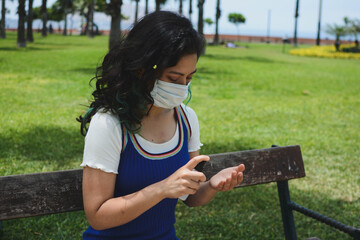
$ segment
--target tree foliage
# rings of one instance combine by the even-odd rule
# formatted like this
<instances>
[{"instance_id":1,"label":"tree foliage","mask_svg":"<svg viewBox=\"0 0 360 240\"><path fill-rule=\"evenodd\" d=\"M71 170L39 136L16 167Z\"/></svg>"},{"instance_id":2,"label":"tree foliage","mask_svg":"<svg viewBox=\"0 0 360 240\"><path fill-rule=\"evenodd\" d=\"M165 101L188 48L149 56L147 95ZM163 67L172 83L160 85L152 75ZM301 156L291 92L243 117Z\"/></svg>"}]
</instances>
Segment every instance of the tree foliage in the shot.
<instances>
[{"instance_id":1,"label":"tree foliage","mask_svg":"<svg viewBox=\"0 0 360 240\"><path fill-rule=\"evenodd\" d=\"M241 23L245 23L246 19L245 18L242 14L238 13L230 13L228 16L229 23L230 22L236 25L237 25Z\"/></svg>"},{"instance_id":2,"label":"tree foliage","mask_svg":"<svg viewBox=\"0 0 360 240\"><path fill-rule=\"evenodd\" d=\"M328 24L325 29L325 32L331 35L335 35L336 37L336 41L339 41L340 39L340 37L347 35L347 31L345 26L343 26L335 24L332 25Z\"/></svg>"}]
</instances>

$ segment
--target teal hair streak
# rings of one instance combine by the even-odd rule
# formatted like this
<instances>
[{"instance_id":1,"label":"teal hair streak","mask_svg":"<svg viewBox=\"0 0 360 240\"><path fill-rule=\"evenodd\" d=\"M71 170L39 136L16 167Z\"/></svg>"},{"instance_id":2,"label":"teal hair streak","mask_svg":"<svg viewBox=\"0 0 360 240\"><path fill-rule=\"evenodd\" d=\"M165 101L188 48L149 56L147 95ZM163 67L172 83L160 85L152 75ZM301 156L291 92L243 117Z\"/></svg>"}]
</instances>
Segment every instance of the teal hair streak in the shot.
<instances>
[{"instance_id":1,"label":"teal hair streak","mask_svg":"<svg viewBox=\"0 0 360 240\"><path fill-rule=\"evenodd\" d=\"M192 97L191 88L191 83L188 88L188 93L187 97L185 101L185 105L187 105L190 101Z\"/></svg>"},{"instance_id":2,"label":"teal hair streak","mask_svg":"<svg viewBox=\"0 0 360 240\"><path fill-rule=\"evenodd\" d=\"M85 114L83 118L83 125L85 129L86 133L88 129L86 125L89 115L91 114L94 109L95 108L89 108L87 112Z\"/></svg>"}]
</instances>

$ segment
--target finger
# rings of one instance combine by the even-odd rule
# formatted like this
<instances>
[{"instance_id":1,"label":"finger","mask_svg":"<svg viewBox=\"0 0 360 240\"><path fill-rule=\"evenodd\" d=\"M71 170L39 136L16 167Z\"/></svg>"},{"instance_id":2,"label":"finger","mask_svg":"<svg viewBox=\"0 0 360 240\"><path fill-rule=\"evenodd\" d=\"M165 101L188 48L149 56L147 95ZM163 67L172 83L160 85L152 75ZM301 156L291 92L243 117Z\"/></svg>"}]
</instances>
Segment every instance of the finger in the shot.
<instances>
[{"instance_id":1,"label":"finger","mask_svg":"<svg viewBox=\"0 0 360 240\"><path fill-rule=\"evenodd\" d=\"M230 188L231 182L231 177L227 178L224 186L224 190L228 190Z\"/></svg>"},{"instance_id":2,"label":"finger","mask_svg":"<svg viewBox=\"0 0 360 240\"><path fill-rule=\"evenodd\" d=\"M205 177L204 173L195 171L190 171L187 176L187 178L193 181L198 182L205 182L206 180L206 175Z\"/></svg>"},{"instance_id":3,"label":"finger","mask_svg":"<svg viewBox=\"0 0 360 240\"><path fill-rule=\"evenodd\" d=\"M232 177L231 184L230 189L231 187L231 190L238 184L237 179L237 174L238 176L237 172L233 172Z\"/></svg>"},{"instance_id":4,"label":"finger","mask_svg":"<svg viewBox=\"0 0 360 240\"><path fill-rule=\"evenodd\" d=\"M200 188L200 184L199 182L189 181L185 184L184 184L185 186L196 191Z\"/></svg>"},{"instance_id":5,"label":"finger","mask_svg":"<svg viewBox=\"0 0 360 240\"><path fill-rule=\"evenodd\" d=\"M237 179L238 184L240 184L243 180L243 174L241 171L239 174L238 172Z\"/></svg>"},{"instance_id":6,"label":"finger","mask_svg":"<svg viewBox=\"0 0 360 240\"><path fill-rule=\"evenodd\" d=\"M208 156L204 155L200 155L198 156L197 156L191 159L184 167L190 170L193 170L197 165L198 164L203 161L208 161L211 159Z\"/></svg>"},{"instance_id":7,"label":"finger","mask_svg":"<svg viewBox=\"0 0 360 240\"><path fill-rule=\"evenodd\" d=\"M245 169L245 165L244 164L240 164L237 168L238 173L239 172L243 172Z\"/></svg>"},{"instance_id":8,"label":"finger","mask_svg":"<svg viewBox=\"0 0 360 240\"><path fill-rule=\"evenodd\" d=\"M222 191L223 187L224 187L225 181L223 181L219 182L219 183L215 188L220 191Z\"/></svg>"}]
</instances>

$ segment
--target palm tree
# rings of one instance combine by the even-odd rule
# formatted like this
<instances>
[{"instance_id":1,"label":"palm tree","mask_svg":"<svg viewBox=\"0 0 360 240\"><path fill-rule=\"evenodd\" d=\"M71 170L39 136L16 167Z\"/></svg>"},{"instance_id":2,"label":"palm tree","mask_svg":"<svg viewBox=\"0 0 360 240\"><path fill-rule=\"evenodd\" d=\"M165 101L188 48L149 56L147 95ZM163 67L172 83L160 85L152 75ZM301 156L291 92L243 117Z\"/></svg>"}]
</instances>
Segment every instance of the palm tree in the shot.
<instances>
[{"instance_id":1,"label":"palm tree","mask_svg":"<svg viewBox=\"0 0 360 240\"><path fill-rule=\"evenodd\" d=\"M321 24L321 20L322 4L322 0L320 0L319 5L319 9L318 24L318 29L317 36L316 45L319 46L320 44L320 38Z\"/></svg>"},{"instance_id":2,"label":"palm tree","mask_svg":"<svg viewBox=\"0 0 360 240\"><path fill-rule=\"evenodd\" d=\"M17 40L17 46L20 47L26 47L25 30L25 0L19 0L18 13L19 18L18 21Z\"/></svg>"},{"instance_id":3,"label":"palm tree","mask_svg":"<svg viewBox=\"0 0 360 240\"><path fill-rule=\"evenodd\" d=\"M294 38L294 46L297 46L297 22L299 14L299 0L296 0L295 16L295 23Z\"/></svg>"},{"instance_id":4,"label":"palm tree","mask_svg":"<svg viewBox=\"0 0 360 240\"><path fill-rule=\"evenodd\" d=\"M219 44L219 40L218 27L218 22L221 15L220 4L220 0L217 0L216 8L215 25L215 29L214 44L217 45Z\"/></svg>"},{"instance_id":5,"label":"palm tree","mask_svg":"<svg viewBox=\"0 0 360 240\"><path fill-rule=\"evenodd\" d=\"M145 15L149 14L148 13L148 0L145 0Z\"/></svg>"},{"instance_id":6,"label":"palm tree","mask_svg":"<svg viewBox=\"0 0 360 240\"><path fill-rule=\"evenodd\" d=\"M6 32L5 17L6 13L5 0L2 0L2 9L1 13L0 30L0 38L6 38Z\"/></svg>"},{"instance_id":7,"label":"palm tree","mask_svg":"<svg viewBox=\"0 0 360 240\"><path fill-rule=\"evenodd\" d=\"M138 8L139 0L132 0L136 2L135 13L135 17L134 24L136 24L138 20Z\"/></svg>"},{"instance_id":8,"label":"palm tree","mask_svg":"<svg viewBox=\"0 0 360 240\"><path fill-rule=\"evenodd\" d=\"M328 24L326 27L325 32L331 35L335 35L336 36L336 40L334 46L335 44L336 51L339 51L340 49L340 37L345 36L347 33L346 27L344 26L340 26L336 24L330 25Z\"/></svg>"},{"instance_id":9,"label":"palm tree","mask_svg":"<svg viewBox=\"0 0 360 240\"><path fill-rule=\"evenodd\" d=\"M47 5L47 0L42 0L42 5L41 9L42 15L42 20L43 24L42 31L42 36L45 37L47 36L47 10L46 3Z\"/></svg>"},{"instance_id":10,"label":"palm tree","mask_svg":"<svg viewBox=\"0 0 360 240\"><path fill-rule=\"evenodd\" d=\"M203 17L203 7L205 0L198 0L198 7L199 11L198 20L198 30L199 34L203 35L204 20Z\"/></svg>"},{"instance_id":11,"label":"palm tree","mask_svg":"<svg viewBox=\"0 0 360 240\"><path fill-rule=\"evenodd\" d=\"M193 11L192 10L192 0L189 0L189 19L191 22L191 16Z\"/></svg>"},{"instance_id":12,"label":"palm tree","mask_svg":"<svg viewBox=\"0 0 360 240\"><path fill-rule=\"evenodd\" d=\"M29 0L27 20L27 36L26 40L29 42L34 42L33 33L32 25L33 19L33 0Z\"/></svg>"},{"instance_id":13,"label":"palm tree","mask_svg":"<svg viewBox=\"0 0 360 240\"><path fill-rule=\"evenodd\" d=\"M179 14L181 14L182 16L183 10L183 0L179 0Z\"/></svg>"},{"instance_id":14,"label":"palm tree","mask_svg":"<svg viewBox=\"0 0 360 240\"><path fill-rule=\"evenodd\" d=\"M345 17L344 20L346 27L347 33L350 35L354 35L355 40L355 44L357 48L359 45L358 39L358 35L360 32L360 20L358 19L350 19L347 17Z\"/></svg>"}]
</instances>

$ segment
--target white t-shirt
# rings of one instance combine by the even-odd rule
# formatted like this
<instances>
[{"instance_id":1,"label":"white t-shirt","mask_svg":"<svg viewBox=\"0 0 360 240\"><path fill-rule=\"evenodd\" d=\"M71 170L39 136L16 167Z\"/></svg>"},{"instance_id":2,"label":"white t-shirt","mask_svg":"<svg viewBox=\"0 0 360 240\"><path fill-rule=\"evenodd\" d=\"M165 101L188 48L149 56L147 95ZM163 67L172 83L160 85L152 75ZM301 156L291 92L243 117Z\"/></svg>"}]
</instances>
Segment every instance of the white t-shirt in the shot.
<instances>
[{"instance_id":1,"label":"white t-shirt","mask_svg":"<svg viewBox=\"0 0 360 240\"><path fill-rule=\"evenodd\" d=\"M118 170L119 162L121 161L120 156L122 149L122 132L121 125L117 116L107 112L98 111L92 118L85 139L85 144L83 158L82 167L86 166L108 172L118 174ZM135 136L142 148L148 152L155 154L167 152L173 149L177 145L179 136L178 124L176 131L173 137L169 141L160 144L151 142L143 138L139 134L135 134ZM192 134L188 143L188 151L193 152L199 150L202 145L200 141L200 135L198 119L194 111L189 107L182 104L182 106L190 124ZM162 161L160 160L148 160L151 161Z\"/></svg>"}]
</instances>

